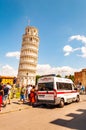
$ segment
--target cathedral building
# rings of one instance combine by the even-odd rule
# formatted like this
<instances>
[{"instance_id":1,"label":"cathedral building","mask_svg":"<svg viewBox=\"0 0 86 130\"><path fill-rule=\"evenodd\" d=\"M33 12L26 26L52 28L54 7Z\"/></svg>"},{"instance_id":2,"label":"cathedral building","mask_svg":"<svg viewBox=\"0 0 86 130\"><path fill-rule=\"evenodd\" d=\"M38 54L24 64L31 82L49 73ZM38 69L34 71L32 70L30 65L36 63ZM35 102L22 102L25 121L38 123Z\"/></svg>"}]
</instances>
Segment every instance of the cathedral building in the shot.
<instances>
[{"instance_id":1,"label":"cathedral building","mask_svg":"<svg viewBox=\"0 0 86 130\"><path fill-rule=\"evenodd\" d=\"M20 54L20 58L18 72L18 76L17 76L20 86L24 84L25 85L29 84L34 85L35 85L36 73L37 68L38 54L39 44L38 29L34 27L30 26L27 26L25 30L25 33L22 38L22 45Z\"/></svg>"}]
</instances>

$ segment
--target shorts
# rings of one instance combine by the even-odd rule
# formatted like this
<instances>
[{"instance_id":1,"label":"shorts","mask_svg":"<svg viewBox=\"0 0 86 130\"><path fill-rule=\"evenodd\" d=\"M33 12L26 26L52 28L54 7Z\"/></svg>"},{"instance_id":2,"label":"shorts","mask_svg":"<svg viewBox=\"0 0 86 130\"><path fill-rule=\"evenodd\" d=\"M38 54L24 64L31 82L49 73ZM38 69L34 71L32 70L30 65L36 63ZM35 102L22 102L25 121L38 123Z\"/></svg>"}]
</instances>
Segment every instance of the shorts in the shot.
<instances>
[{"instance_id":1,"label":"shorts","mask_svg":"<svg viewBox=\"0 0 86 130\"><path fill-rule=\"evenodd\" d=\"M24 95L20 95L20 99L25 99L25 96Z\"/></svg>"},{"instance_id":2,"label":"shorts","mask_svg":"<svg viewBox=\"0 0 86 130\"><path fill-rule=\"evenodd\" d=\"M3 101L7 100L8 99L8 95L4 95L3 97Z\"/></svg>"}]
</instances>

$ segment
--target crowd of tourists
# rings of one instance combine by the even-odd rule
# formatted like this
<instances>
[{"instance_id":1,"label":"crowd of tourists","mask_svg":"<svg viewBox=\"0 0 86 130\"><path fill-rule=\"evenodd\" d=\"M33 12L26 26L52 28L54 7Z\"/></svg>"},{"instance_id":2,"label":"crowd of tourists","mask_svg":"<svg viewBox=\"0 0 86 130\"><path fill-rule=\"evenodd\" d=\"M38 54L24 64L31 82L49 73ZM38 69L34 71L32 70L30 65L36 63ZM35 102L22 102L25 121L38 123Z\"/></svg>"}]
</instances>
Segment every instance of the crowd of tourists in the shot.
<instances>
[{"instance_id":1,"label":"crowd of tourists","mask_svg":"<svg viewBox=\"0 0 86 130\"><path fill-rule=\"evenodd\" d=\"M0 112L2 107L6 107L8 105L6 104L11 104L11 99L16 98L16 93L18 92L19 93L19 97L17 98L19 98L19 102L24 103L29 102L30 105L33 105L36 101L36 94L37 90L36 92L36 87L32 85L26 85L28 86L22 85L21 87L17 87L16 84L11 85L8 83L4 85L5 84L0 83Z\"/></svg>"},{"instance_id":2,"label":"crowd of tourists","mask_svg":"<svg viewBox=\"0 0 86 130\"><path fill-rule=\"evenodd\" d=\"M28 101L32 106L36 101L36 95L37 89L36 91L36 86L32 85L29 85L25 86L23 84L20 90L20 101L24 103L26 102L24 101Z\"/></svg>"}]
</instances>

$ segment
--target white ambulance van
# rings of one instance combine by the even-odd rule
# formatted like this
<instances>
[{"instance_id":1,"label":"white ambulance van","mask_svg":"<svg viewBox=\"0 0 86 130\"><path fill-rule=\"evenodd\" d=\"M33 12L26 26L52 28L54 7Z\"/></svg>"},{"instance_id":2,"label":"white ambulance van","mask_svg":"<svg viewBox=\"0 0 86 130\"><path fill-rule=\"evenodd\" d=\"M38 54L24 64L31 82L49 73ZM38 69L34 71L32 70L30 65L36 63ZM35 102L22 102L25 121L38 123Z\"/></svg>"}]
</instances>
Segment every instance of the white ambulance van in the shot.
<instances>
[{"instance_id":1,"label":"white ambulance van","mask_svg":"<svg viewBox=\"0 0 86 130\"><path fill-rule=\"evenodd\" d=\"M70 103L74 101L78 102L80 101L80 97L79 92L78 93L74 84L71 79L57 77L53 74L49 74L51 75L46 75L42 76L38 79L38 83L37 87L38 85L37 98L37 103L42 104L51 105L49 104L54 105L60 104L58 105L61 107L63 107L65 103Z\"/></svg>"}]
</instances>

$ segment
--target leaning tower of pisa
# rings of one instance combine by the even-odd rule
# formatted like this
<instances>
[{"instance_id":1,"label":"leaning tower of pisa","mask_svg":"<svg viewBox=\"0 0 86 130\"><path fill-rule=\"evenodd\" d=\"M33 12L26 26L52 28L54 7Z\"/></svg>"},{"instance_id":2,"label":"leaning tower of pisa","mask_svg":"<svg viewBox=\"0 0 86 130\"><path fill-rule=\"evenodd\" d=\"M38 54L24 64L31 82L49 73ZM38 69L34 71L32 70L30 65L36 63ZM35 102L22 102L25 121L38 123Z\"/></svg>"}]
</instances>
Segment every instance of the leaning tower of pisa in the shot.
<instances>
[{"instance_id":1,"label":"leaning tower of pisa","mask_svg":"<svg viewBox=\"0 0 86 130\"><path fill-rule=\"evenodd\" d=\"M25 30L25 33L22 38L22 45L20 54L20 58L18 72L18 79L20 86L23 84L25 85L30 84L35 85L36 71L37 67L38 53L39 41L38 32L37 28L31 26L27 26Z\"/></svg>"}]
</instances>

